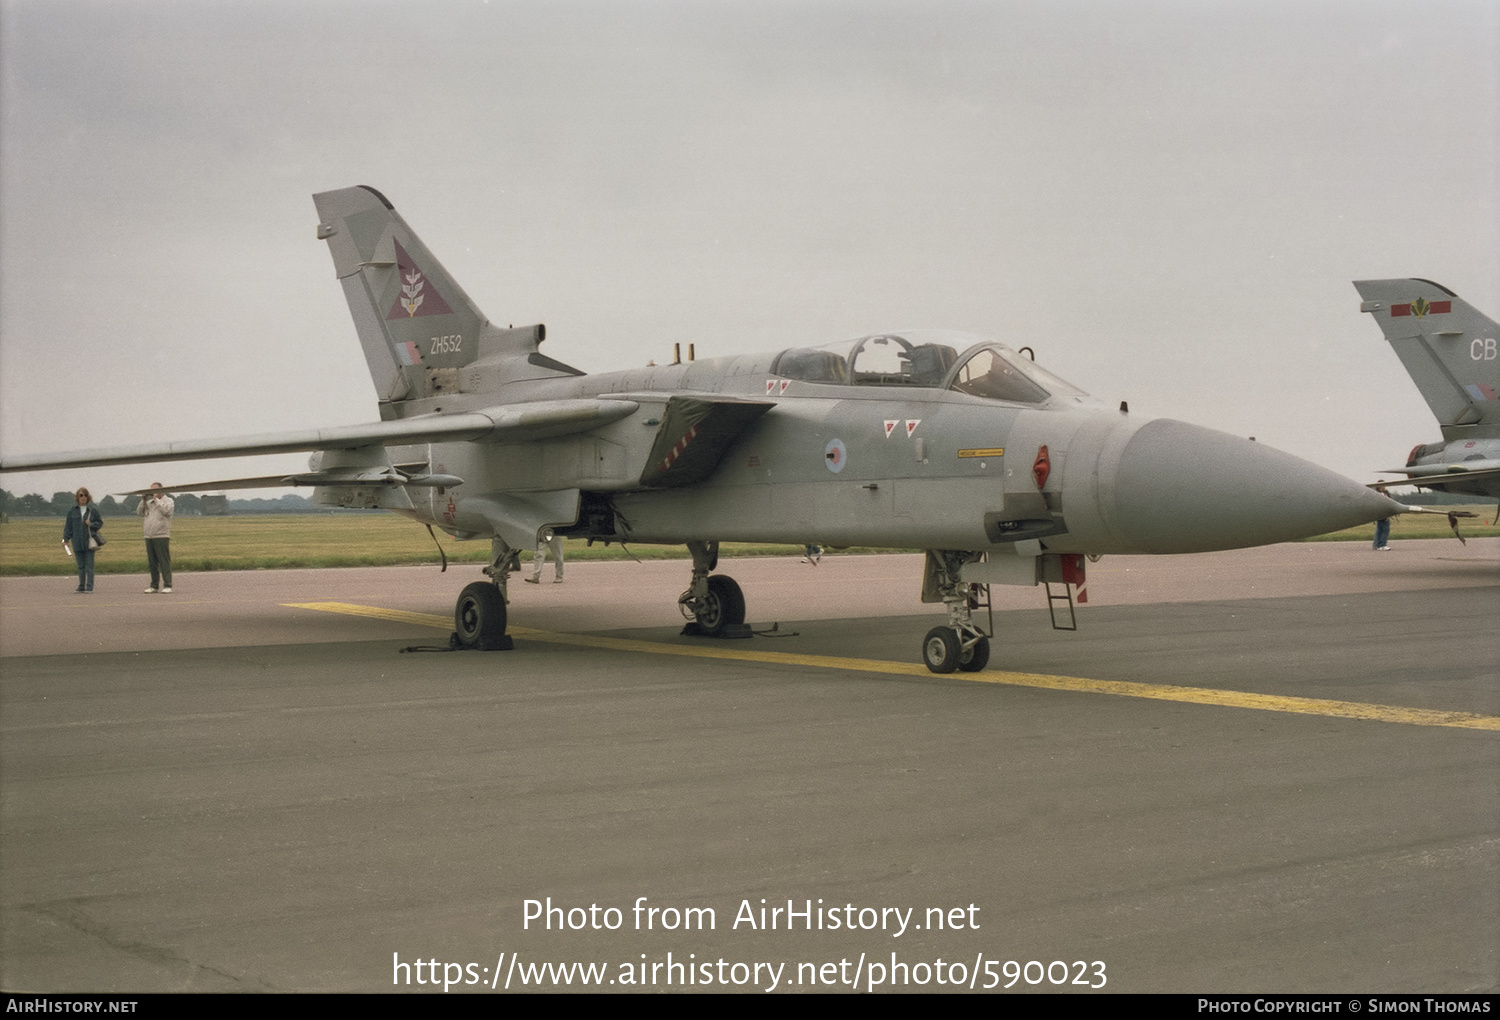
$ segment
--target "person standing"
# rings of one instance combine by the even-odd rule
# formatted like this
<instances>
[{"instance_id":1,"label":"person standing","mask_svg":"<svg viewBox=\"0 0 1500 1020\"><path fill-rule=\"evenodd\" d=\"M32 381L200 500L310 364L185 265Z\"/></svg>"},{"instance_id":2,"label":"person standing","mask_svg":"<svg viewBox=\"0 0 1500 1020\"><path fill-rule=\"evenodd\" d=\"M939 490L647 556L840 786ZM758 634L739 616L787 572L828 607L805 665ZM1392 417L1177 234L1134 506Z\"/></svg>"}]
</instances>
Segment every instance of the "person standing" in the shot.
<instances>
[{"instance_id":1,"label":"person standing","mask_svg":"<svg viewBox=\"0 0 1500 1020\"><path fill-rule=\"evenodd\" d=\"M1376 522L1373 544L1374 551L1390 551L1389 538L1391 529L1390 518L1385 518Z\"/></svg>"},{"instance_id":2,"label":"person standing","mask_svg":"<svg viewBox=\"0 0 1500 1020\"><path fill-rule=\"evenodd\" d=\"M532 563L532 575L524 580L528 583L539 584L547 552L550 548L553 560L555 572L554 583L563 583L564 559L562 537L550 531L545 537L539 538Z\"/></svg>"},{"instance_id":3,"label":"person standing","mask_svg":"<svg viewBox=\"0 0 1500 1020\"><path fill-rule=\"evenodd\" d=\"M94 586L95 551L102 544L97 533L102 526L102 517L86 488L80 487L75 494L76 505L69 510L65 522L63 541L65 549L70 548L76 560L78 572L78 582L77 593L92 593Z\"/></svg>"},{"instance_id":4,"label":"person standing","mask_svg":"<svg viewBox=\"0 0 1500 1020\"><path fill-rule=\"evenodd\" d=\"M169 543L174 500L162 490L161 482L152 482L148 496L142 499L136 508L137 515L144 518L144 532L148 563L151 576L150 586L145 589L145 593L172 593L172 573Z\"/></svg>"}]
</instances>

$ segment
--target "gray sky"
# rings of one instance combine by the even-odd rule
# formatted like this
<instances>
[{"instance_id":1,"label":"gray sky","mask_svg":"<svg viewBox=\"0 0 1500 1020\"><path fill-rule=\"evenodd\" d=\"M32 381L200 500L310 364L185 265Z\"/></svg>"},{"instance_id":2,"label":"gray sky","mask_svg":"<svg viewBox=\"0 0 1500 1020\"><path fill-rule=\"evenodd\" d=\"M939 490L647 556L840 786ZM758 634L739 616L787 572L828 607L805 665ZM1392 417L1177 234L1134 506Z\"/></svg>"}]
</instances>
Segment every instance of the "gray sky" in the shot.
<instances>
[{"instance_id":1,"label":"gray sky","mask_svg":"<svg viewBox=\"0 0 1500 1020\"><path fill-rule=\"evenodd\" d=\"M376 418L374 392L309 199L312 192L365 183L384 192L493 321L548 324L547 354L594 372L663 360L674 341L695 342L700 357L829 341L917 325L968 330L1036 349L1039 362L1105 400L1259 439L1364 481L1440 433L1349 281L1418 275L1444 283L1494 318L1500 306L1500 4L1473 2L860 2L692 0L640 2L0 0L0 449L10 454L354 423ZM3 476L0 486L18 493L89 487L95 491L296 469L302 456Z\"/></svg>"}]
</instances>

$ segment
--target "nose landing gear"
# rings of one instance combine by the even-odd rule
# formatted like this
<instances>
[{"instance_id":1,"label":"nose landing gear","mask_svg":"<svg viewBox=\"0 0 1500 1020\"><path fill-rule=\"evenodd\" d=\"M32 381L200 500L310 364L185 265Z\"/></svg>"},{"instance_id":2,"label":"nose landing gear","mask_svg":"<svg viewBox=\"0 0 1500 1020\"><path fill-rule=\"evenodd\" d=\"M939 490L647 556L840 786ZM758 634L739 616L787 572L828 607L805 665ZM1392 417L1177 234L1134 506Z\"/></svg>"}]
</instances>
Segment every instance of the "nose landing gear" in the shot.
<instances>
[{"instance_id":1,"label":"nose landing gear","mask_svg":"<svg viewBox=\"0 0 1500 1020\"><path fill-rule=\"evenodd\" d=\"M990 641L988 637L977 632L965 634L952 627L937 627L930 630L924 640L923 655L925 664L933 673L946 674L959 670L967 672L977 672L983 670L988 663L990 655Z\"/></svg>"},{"instance_id":2,"label":"nose landing gear","mask_svg":"<svg viewBox=\"0 0 1500 1020\"><path fill-rule=\"evenodd\" d=\"M964 583L961 578L963 565L978 559L980 554L961 551L929 550L924 575L923 602L943 602L948 609L949 625L932 628L923 641L923 660L929 670L940 675L956 671L977 672L988 665L993 621L988 584ZM989 616L990 632L981 629L974 617L974 610L984 609Z\"/></svg>"}]
</instances>

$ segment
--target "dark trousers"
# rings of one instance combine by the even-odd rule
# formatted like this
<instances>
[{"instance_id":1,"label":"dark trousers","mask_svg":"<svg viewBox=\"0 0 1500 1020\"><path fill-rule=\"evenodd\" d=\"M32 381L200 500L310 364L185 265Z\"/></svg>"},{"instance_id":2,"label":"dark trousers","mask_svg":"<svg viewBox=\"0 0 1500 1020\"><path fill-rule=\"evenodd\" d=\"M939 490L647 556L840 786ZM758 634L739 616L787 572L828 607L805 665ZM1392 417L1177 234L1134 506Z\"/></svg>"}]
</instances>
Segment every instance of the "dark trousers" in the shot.
<instances>
[{"instance_id":1,"label":"dark trousers","mask_svg":"<svg viewBox=\"0 0 1500 1020\"><path fill-rule=\"evenodd\" d=\"M148 562L151 578L151 587L156 588L172 587L172 573L169 546L170 538L145 538Z\"/></svg>"},{"instance_id":2,"label":"dark trousers","mask_svg":"<svg viewBox=\"0 0 1500 1020\"><path fill-rule=\"evenodd\" d=\"M78 569L78 584L79 590L92 591L94 584L94 572L95 550L83 549L73 549Z\"/></svg>"}]
</instances>

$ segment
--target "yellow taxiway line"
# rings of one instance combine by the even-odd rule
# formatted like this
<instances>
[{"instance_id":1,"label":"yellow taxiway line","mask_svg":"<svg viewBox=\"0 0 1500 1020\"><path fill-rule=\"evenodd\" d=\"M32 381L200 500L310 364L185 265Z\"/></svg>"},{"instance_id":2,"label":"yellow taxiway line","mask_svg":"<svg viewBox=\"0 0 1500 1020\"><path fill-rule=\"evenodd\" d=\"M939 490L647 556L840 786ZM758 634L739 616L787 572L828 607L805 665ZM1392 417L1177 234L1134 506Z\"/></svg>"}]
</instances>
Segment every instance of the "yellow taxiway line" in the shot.
<instances>
[{"instance_id":1,"label":"yellow taxiway line","mask_svg":"<svg viewBox=\"0 0 1500 1020\"><path fill-rule=\"evenodd\" d=\"M953 673L949 679L1190 703L1407 724L1500 731L1500 717L1457 712L1226 690L999 671L984 671L976 673ZM514 637L540 642L632 652L927 677L934 676L923 665L882 660L764 651L725 646L678 645L632 639L554 632L514 627L507 632ZM339 602L284 603L288 607L376 618L452 631L454 622L448 617Z\"/></svg>"}]
</instances>

